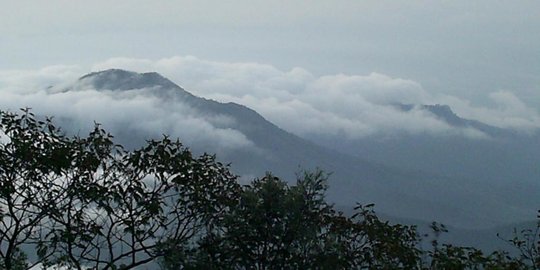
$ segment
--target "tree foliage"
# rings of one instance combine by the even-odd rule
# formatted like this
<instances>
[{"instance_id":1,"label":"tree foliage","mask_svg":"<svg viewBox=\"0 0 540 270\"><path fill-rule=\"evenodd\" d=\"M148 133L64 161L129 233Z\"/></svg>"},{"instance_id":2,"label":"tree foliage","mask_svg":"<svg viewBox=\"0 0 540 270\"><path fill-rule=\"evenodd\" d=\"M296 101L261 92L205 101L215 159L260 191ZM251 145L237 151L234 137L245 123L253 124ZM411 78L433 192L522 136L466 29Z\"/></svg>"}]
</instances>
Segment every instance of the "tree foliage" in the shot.
<instances>
[{"instance_id":1,"label":"tree foliage","mask_svg":"<svg viewBox=\"0 0 540 270\"><path fill-rule=\"evenodd\" d=\"M294 186L269 173L245 186L239 186L235 175L212 155L195 156L179 142L165 136L160 140L152 140L138 150L127 150L113 142L113 138L98 125L85 137L68 136L54 125L51 119L40 119L27 109L18 114L0 111L0 269L27 269L40 265L46 267L55 265L75 269L132 269L138 267L172 269L532 269L540 268L539 229L523 230L507 241L518 249L521 255L513 258L504 252L485 254L477 248L438 244L438 235L447 231L444 226L436 223L432 225L434 236L431 247L426 250L420 248L422 239L415 226L395 224L379 219L371 205L357 205L351 217L336 210L325 198L328 175L320 170L300 174Z\"/></svg>"},{"instance_id":2,"label":"tree foliage","mask_svg":"<svg viewBox=\"0 0 540 270\"><path fill-rule=\"evenodd\" d=\"M206 154L196 158L177 141L172 141L166 137L158 141L149 141L145 147L134 151L125 151L121 146L113 144L112 137L98 126L85 138L66 136L52 124L50 119L40 121L26 109L21 116L3 111L0 129L9 140L0 146L0 248L0 255L6 269L15 269L15 262L21 262L22 250L35 250L34 261L46 265L60 265L75 269L90 267L97 269L128 269L154 261L167 253L168 247L188 246L195 242L222 214L240 190L235 175L231 174L227 167L216 161L215 157Z\"/></svg>"}]
</instances>

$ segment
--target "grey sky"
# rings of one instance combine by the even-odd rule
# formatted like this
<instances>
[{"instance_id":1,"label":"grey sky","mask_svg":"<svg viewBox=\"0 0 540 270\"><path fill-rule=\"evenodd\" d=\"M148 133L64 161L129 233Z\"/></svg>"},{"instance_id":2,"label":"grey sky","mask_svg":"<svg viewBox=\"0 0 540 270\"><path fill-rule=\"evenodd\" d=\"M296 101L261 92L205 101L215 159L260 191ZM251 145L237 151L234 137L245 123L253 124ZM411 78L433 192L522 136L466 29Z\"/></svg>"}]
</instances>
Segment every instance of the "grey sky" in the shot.
<instances>
[{"instance_id":1,"label":"grey sky","mask_svg":"<svg viewBox=\"0 0 540 270\"><path fill-rule=\"evenodd\" d=\"M486 97L488 93L504 90L512 92L531 106L539 108L540 101L540 1L265 1L26 1L0 1L0 70L32 69L61 64L89 66L113 57L141 58L154 60L175 56L195 55L199 58L227 62L255 62L269 64L283 70L298 66L316 75L328 75L340 73L366 75L375 72L420 83L426 91L456 95L481 104L491 102Z\"/></svg>"}]
</instances>

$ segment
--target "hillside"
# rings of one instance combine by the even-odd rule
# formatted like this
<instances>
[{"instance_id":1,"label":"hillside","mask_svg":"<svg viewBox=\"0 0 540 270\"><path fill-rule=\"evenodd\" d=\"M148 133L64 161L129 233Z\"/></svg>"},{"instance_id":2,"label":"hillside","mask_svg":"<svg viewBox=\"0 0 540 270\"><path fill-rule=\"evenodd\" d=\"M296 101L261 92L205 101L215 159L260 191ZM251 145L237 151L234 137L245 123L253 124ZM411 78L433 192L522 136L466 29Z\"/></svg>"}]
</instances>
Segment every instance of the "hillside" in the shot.
<instances>
[{"instance_id":1,"label":"hillside","mask_svg":"<svg viewBox=\"0 0 540 270\"><path fill-rule=\"evenodd\" d=\"M516 208L511 200L507 201L501 199L493 186L486 183L476 183L463 176L445 176L438 172L397 166L382 159L370 161L363 155L351 155L324 147L289 133L266 120L256 112L242 105L233 103L222 103L194 96L176 84L156 73L137 73L121 70L107 70L86 75L82 77L70 87L59 90L50 90L55 94L65 94L75 91L96 91L101 95L110 96L116 99L128 99L143 98L152 100L152 107L172 115L184 114L190 119L203 120L212 125L214 132L236 134L248 141L246 147L228 147L222 143L196 139L209 135L201 133L195 134L182 125L182 129L175 129L173 121L164 123L165 130L154 130L142 127L141 123L128 123L117 121L111 129L121 144L135 147L146 139L167 134L182 139L189 136L196 137L185 143L196 152L217 152L219 158L226 163L230 162L233 170L248 179L262 176L265 171L271 171L287 179L294 179L295 173L303 169L312 169L317 167L332 173L329 192L329 200L339 205L348 206L358 203L376 203L378 211L392 216L403 217L428 221L434 220L458 227L471 228L481 228L516 221L528 220L533 216L535 204L525 208ZM67 117L62 119L68 125L78 121ZM138 114L144 115L145 111L139 111ZM108 122L104 119L94 120ZM158 122L166 120L154 119Z\"/></svg>"}]
</instances>

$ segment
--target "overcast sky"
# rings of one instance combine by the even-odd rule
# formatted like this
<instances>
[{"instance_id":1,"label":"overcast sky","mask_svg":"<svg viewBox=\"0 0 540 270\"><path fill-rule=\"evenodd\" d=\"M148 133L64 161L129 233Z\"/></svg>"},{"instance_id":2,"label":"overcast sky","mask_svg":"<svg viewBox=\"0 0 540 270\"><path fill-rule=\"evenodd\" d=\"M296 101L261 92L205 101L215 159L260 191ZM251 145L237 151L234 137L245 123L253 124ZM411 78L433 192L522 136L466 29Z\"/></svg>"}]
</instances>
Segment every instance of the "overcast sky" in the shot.
<instances>
[{"instance_id":1,"label":"overcast sky","mask_svg":"<svg viewBox=\"0 0 540 270\"><path fill-rule=\"evenodd\" d=\"M286 73L297 66L316 76L335 75L340 74L366 76L374 73L415 82L430 94L446 94L459 97L480 105L496 106L490 93L508 92L536 110L540 107L540 1L471 1L467 0L441 1L159 1L130 0L126 1L8 1L0 0L0 68L5 74L17 70L36 70L55 65L75 65L83 73L112 58L148 59L154 61L179 56L193 55L200 59L225 63L249 62L270 65Z\"/></svg>"}]
</instances>

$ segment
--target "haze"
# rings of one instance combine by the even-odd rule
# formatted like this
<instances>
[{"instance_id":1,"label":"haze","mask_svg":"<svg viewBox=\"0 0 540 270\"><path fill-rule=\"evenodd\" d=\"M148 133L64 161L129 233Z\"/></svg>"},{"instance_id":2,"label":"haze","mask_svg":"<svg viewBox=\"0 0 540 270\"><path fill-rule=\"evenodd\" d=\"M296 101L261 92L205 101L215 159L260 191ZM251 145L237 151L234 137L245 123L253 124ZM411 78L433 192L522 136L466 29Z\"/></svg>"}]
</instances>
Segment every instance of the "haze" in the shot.
<instances>
[{"instance_id":1,"label":"haze","mask_svg":"<svg viewBox=\"0 0 540 270\"><path fill-rule=\"evenodd\" d=\"M85 71L94 64L115 57L123 57L155 60L177 56L193 55L202 59L228 63L249 62L268 64L286 71L298 66L316 75L350 74L365 75L375 72L420 83L427 91L455 95L479 104L492 106L487 93L502 91L510 91L530 106L537 107L540 103L540 49L540 1L453 1L227 1L114 1L1 1L0 22L0 69L35 69L53 65L80 65Z\"/></svg>"},{"instance_id":2,"label":"haze","mask_svg":"<svg viewBox=\"0 0 540 270\"><path fill-rule=\"evenodd\" d=\"M82 132L97 121L119 138L127 141L170 134L195 149L216 153L247 178L258 176L268 170L293 178L299 164L335 172L331 190L334 201L350 206L359 200L376 203L384 213L401 217L443 221L463 227L486 226L533 219L538 206L540 149L540 64L540 1L478 1L310 1L292 3L285 1L184 2L180 1L91 1L3 2L0 14L0 109L15 111L22 107L31 107L38 115L52 115L73 133ZM138 78L129 89L122 86L122 78ZM106 70L79 80L86 73ZM201 98L185 98L190 93Z\"/></svg>"}]
</instances>

